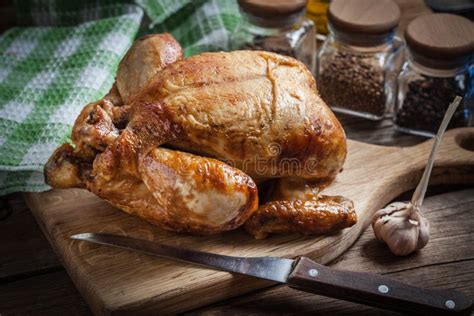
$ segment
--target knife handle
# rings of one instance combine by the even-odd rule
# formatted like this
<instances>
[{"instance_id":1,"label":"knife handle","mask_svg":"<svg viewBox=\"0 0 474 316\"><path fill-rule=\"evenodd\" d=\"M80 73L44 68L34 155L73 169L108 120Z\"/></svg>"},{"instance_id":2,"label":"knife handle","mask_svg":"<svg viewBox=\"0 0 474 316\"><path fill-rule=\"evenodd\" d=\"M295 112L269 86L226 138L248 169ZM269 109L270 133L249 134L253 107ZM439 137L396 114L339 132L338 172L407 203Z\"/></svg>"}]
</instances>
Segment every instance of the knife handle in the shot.
<instances>
[{"instance_id":1,"label":"knife handle","mask_svg":"<svg viewBox=\"0 0 474 316\"><path fill-rule=\"evenodd\" d=\"M288 278L287 283L292 288L321 295L391 310L408 313L425 314L438 314L469 315L472 307L472 301L464 295L454 290L432 289L418 288L381 275L362 272L355 272L333 269L317 263L305 257L300 257Z\"/></svg>"}]
</instances>

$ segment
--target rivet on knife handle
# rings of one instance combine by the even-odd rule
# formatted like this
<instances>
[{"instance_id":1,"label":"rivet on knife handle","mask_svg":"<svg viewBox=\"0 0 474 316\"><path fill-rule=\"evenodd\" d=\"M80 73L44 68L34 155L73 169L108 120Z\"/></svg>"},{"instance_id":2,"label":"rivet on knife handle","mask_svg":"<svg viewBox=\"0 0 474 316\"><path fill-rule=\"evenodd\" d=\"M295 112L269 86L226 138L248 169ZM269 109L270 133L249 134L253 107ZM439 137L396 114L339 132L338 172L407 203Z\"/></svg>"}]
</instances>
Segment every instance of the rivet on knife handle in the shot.
<instances>
[{"instance_id":1,"label":"rivet on knife handle","mask_svg":"<svg viewBox=\"0 0 474 316\"><path fill-rule=\"evenodd\" d=\"M453 290L431 289L418 288L381 275L332 269L316 263L306 257L301 257L296 264L287 281L288 285L296 289L331 297L403 312L423 314L444 314L469 315L472 308L472 301L461 293Z\"/></svg>"}]
</instances>

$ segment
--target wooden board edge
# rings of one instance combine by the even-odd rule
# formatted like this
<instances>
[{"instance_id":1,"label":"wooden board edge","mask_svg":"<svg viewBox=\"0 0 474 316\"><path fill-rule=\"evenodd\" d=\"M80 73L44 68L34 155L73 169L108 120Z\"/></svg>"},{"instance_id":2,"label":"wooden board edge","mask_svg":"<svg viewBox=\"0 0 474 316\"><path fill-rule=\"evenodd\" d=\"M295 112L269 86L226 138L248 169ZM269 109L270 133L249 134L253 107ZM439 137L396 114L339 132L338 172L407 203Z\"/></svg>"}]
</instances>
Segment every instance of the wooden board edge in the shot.
<instances>
[{"instance_id":1,"label":"wooden board edge","mask_svg":"<svg viewBox=\"0 0 474 316\"><path fill-rule=\"evenodd\" d=\"M92 288L81 275L78 269L73 269L74 265L74 261L67 257L63 257L59 254L61 253L59 249L65 247L56 242L57 237L57 233L53 231L49 231L38 214L39 210L35 208L34 203L35 200L41 199L42 192L31 192L29 193L24 193L23 196L27 205L31 211L46 238L53 249L53 250L58 257L60 262L63 266L79 292L89 306L94 315L108 315L104 302L100 300L99 295L94 294L93 286Z\"/></svg>"}]
</instances>

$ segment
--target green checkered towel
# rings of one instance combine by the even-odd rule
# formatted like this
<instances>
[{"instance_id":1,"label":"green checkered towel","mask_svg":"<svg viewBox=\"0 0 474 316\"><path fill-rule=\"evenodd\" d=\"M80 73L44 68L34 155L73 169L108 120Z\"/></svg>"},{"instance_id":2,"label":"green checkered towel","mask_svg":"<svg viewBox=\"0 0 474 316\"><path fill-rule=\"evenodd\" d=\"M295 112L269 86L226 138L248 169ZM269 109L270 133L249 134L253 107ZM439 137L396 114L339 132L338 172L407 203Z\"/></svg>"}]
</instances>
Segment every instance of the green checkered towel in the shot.
<instances>
[{"instance_id":1,"label":"green checkered towel","mask_svg":"<svg viewBox=\"0 0 474 316\"><path fill-rule=\"evenodd\" d=\"M229 35L239 23L240 17L236 3L232 0L132 0L89 0L81 1L59 0L16 0L18 24L35 26L16 27L0 35L0 195L16 191L43 191L50 188L44 183L42 169L49 156L58 145L69 140L72 124L84 105L101 97L111 88L119 61L137 36L148 33L170 32L182 45L187 56L204 51L227 49Z\"/></svg>"}]
</instances>

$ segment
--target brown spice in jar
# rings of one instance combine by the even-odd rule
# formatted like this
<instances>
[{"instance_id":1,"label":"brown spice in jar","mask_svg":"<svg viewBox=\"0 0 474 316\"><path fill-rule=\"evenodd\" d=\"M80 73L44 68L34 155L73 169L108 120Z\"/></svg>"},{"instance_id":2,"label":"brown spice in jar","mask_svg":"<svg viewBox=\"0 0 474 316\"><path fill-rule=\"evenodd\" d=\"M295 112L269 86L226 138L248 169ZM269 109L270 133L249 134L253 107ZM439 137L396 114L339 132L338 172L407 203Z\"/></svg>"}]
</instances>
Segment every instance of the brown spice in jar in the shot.
<instances>
[{"instance_id":1,"label":"brown spice in jar","mask_svg":"<svg viewBox=\"0 0 474 316\"><path fill-rule=\"evenodd\" d=\"M386 99L384 89L384 70L380 65L375 63L373 56L369 56L357 55L346 52L338 52L333 55L328 57L323 60L322 70L319 74L317 80L318 89L322 98L329 106L367 113L380 117L385 114L385 105Z\"/></svg>"},{"instance_id":2,"label":"brown spice in jar","mask_svg":"<svg viewBox=\"0 0 474 316\"><path fill-rule=\"evenodd\" d=\"M247 43L242 49L255 50L260 50L272 52L291 57L296 58L295 50L291 47L290 43L284 38L276 36L263 36L257 35L259 36L255 36L252 43Z\"/></svg>"}]
</instances>

